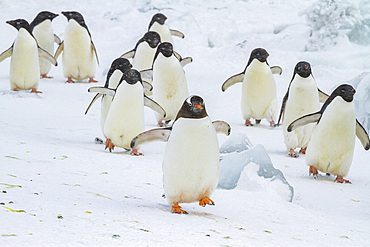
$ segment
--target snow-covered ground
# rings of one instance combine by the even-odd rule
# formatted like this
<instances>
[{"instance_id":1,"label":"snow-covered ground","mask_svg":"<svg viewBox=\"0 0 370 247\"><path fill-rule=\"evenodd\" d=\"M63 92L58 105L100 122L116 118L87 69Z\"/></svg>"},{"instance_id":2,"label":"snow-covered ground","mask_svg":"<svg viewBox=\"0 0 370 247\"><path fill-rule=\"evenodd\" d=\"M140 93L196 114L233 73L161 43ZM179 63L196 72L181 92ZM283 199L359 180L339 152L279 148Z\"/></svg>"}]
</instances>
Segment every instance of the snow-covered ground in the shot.
<instances>
[{"instance_id":1,"label":"snow-covered ground","mask_svg":"<svg viewBox=\"0 0 370 247\"><path fill-rule=\"evenodd\" d=\"M303 155L296 159L287 157L281 127L272 129L264 119L259 126L244 127L240 111L241 85L236 85L223 93L220 88L224 80L244 69L252 49L263 46L269 53L268 63L283 67L283 75L275 75L279 105L291 79L295 64L302 59L310 62L319 88L328 93L336 86L370 70L370 46L362 46L351 43L345 38L338 39L337 45L315 52L306 52L310 30L304 14L315 1L276 0L224 1L175 1L163 0L141 1L1 0L0 5L0 51L9 48L18 32L4 21L21 18L31 21L40 10L56 11L75 10L83 14L96 46L100 61L97 73L98 85L104 85L106 71L114 59L134 47L136 42L147 30L151 17L159 11L168 16L167 25L186 34L184 40L175 37L175 49L183 56L191 56L195 61L185 67L190 92L204 97L209 116L214 120L225 120L231 125L233 133L245 133L254 145L263 144L275 167L281 170L294 191L293 202L288 202L272 195L266 189L250 190L240 187L230 190L217 189L212 196L217 206L199 207L197 203L182 205L189 215L170 214L170 206L163 197L161 161L166 143L158 142L144 145L141 150L145 156L132 156L117 147L112 154L105 150L103 145L94 143L95 137L103 138L99 125L100 107L97 102L86 116L84 112L92 97L87 91L91 84L85 83L66 84L63 76L61 60L50 72L54 79L41 79L39 89L43 94L10 91L9 78L9 58L0 64L0 204L0 246L241 246L370 246L370 152L366 152L357 139L351 170L347 177L353 184L338 184L333 182L334 178L321 174L317 180L310 177ZM58 16L53 23L54 31L62 38L67 19L63 16ZM146 129L155 128L156 121L151 110L145 109ZM220 146L229 137L219 135Z\"/></svg>"}]
</instances>

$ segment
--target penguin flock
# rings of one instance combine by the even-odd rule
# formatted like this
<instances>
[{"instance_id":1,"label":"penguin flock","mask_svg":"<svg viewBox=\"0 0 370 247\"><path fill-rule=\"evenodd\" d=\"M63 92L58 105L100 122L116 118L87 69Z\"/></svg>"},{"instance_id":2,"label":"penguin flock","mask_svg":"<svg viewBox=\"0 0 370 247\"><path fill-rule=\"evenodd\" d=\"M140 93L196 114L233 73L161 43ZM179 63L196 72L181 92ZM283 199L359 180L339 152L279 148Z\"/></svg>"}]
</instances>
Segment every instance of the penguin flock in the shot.
<instances>
[{"instance_id":1,"label":"penguin flock","mask_svg":"<svg viewBox=\"0 0 370 247\"><path fill-rule=\"evenodd\" d=\"M210 198L218 183L220 171L218 133L229 135L231 131L230 125L223 121L212 121L208 115L203 98L197 95L190 95L185 72L183 67L192 62L192 57L183 57L174 50L173 36L184 39L185 35L180 31L171 29L166 25L167 16L157 12L152 18L147 31L137 42L133 49L124 53L113 61L107 74L105 85L91 87L87 90L95 95L85 111L85 115L96 101L101 97L100 126L105 139L105 148L112 152L116 146L128 150L133 155L143 155L139 151L140 146L153 141L167 141L162 164L164 193L173 213L186 214L179 204L197 202L200 206L215 205L214 201ZM267 61L269 54L264 48L257 48L252 50L244 71L228 78L220 87L223 92L235 84L241 82L241 112L246 126L253 126L252 119L259 125L262 119L266 119L271 127L281 126L288 155L292 157L298 157L300 153L305 154L305 160L309 168L309 173L317 177L319 171L336 175L335 182L350 183L345 177L348 173L352 162L356 135L366 151L370 149L370 140L367 132L356 119L353 99L356 90L351 86L346 84L340 85L329 95L319 90L312 72L311 64L305 61L299 61L296 65L286 93L282 100L279 117L276 121L278 101L274 74L282 75L282 68L278 66L270 66ZM63 73L67 83L88 79L88 82L97 82L94 78L99 60L91 34L82 15L75 11L62 11L68 22L65 30L63 42L53 31L51 21L59 15L46 11L41 11L30 24L24 19L6 21L18 30L17 37L11 47L0 54L0 62L11 56L9 79L12 91L29 90L33 93L38 93L39 78L51 78L48 74L52 65L57 66L57 58L62 54ZM144 106L151 108L154 112L158 128L145 131ZM58 45L54 57L54 42Z\"/></svg>"}]
</instances>

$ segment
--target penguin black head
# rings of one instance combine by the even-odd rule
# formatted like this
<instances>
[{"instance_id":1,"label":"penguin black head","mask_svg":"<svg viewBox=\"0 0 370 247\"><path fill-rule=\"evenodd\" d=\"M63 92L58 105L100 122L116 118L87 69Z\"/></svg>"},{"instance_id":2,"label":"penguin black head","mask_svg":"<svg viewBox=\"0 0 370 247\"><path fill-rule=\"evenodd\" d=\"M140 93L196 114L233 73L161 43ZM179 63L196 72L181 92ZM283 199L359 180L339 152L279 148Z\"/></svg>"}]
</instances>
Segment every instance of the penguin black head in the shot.
<instances>
[{"instance_id":1,"label":"penguin black head","mask_svg":"<svg viewBox=\"0 0 370 247\"><path fill-rule=\"evenodd\" d=\"M161 43L158 47L157 53L161 53L166 57L170 57L173 53L173 48L172 44L168 42L163 42L165 43Z\"/></svg>"},{"instance_id":2,"label":"penguin black head","mask_svg":"<svg viewBox=\"0 0 370 247\"><path fill-rule=\"evenodd\" d=\"M343 85L338 86L332 93L330 97L334 97L339 96L343 98L346 102L352 102L353 100L354 95L356 92L354 88L350 85L346 84L341 84Z\"/></svg>"},{"instance_id":3,"label":"penguin black head","mask_svg":"<svg viewBox=\"0 0 370 247\"><path fill-rule=\"evenodd\" d=\"M267 62L267 58L269 55L265 49L261 48L256 48L251 52L249 60L247 64L246 68L250 65L253 60L256 59L262 63L266 62L268 64Z\"/></svg>"},{"instance_id":4,"label":"penguin black head","mask_svg":"<svg viewBox=\"0 0 370 247\"><path fill-rule=\"evenodd\" d=\"M152 25L156 22L157 22L162 25L164 24L167 18L166 16L160 13L155 14L152 18L150 23L149 26L148 31Z\"/></svg>"},{"instance_id":5,"label":"penguin black head","mask_svg":"<svg viewBox=\"0 0 370 247\"><path fill-rule=\"evenodd\" d=\"M56 16L57 18L58 14L55 14L51 12L47 11L42 11L38 13L38 14L35 18L30 24L32 28L33 28L45 20L49 20L52 21Z\"/></svg>"},{"instance_id":6,"label":"penguin black head","mask_svg":"<svg viewBox=\"0 0 370 247\"><path fill-rule=\"evenodd\" d=\"M22 28L26 29L30 34L31 32L31 28L29 24L26 20L22 19L18 19L14 20L6 21L6 23L11 25L17 29L18 31Z\"/></svg>"},{"instance_id":7,"label":"penguin black head","mask_svg":"<svg viewBox=\"0 0 370 247\"><path fill-rule=\"evenodd\" d=\"M123 73L128 69L132 68L132 66L128 59L124 58L118 58L113 61L109 70L107 74L105 86L106 87L110 86L109 85L109 80L112 75L114 72L114 71L118 69L119 70Z\"/></svg>"},{"instance_id":8,"label":"penguin black head","mask_svg":"<svg viewBox=\"0 0 370 247\"><path fill-rule=\"evenodd\" d=\"M72 19L79 23L80 25L85 24L84 18L83 17L79 12L75 11L62 11L61 13L66 17L69 22Z\"/></svg>"},{"instance_id":9,"label":"penguin black head","mask_svg":"<svg viewBox=\"0 0 370 247\"><path fill-rule=\"evenodd\" d=\"M311 74L311 67L309 63L304 61L302 61L296 64L294 71L294 74L297 74L304 78L306 78L310 76Z\"/></svg>"},{"instance_id":10,"label":"penguin black head","mask_svg":"<svg viewBox=\"0 0 370 247\"><path fill-rule=\"evenodd\" d=\"M202 118L207 116L208 115L205 108L205 104L203 99L200 96L194 95L187 97L177 115L176 119L181 118Z\"/></svg>"},{"instance_id":11,"label":"penguin black head","mask_svg":"<svg viewBox=\"0 0 370 247\"><path fill-rule=\"evenodd\" d=\"M143 38L143 41L147 42L151 48L153 48L157 47L157 45L161 42L160 35L156 32L150 31L146 33Z\"/></svg>"},{"instance_id":12,"label":"penguin black head","mask_svg":"<svg viewBox=\"0 0 370 247\"><path fill-rule=\"evenodd\" d=\"M128 83L129 84L133 85L137 83L138 82L142 82L141 76L139 72L137 70L133 69L127 69L123 74L122 79Z\"/></svg>"}]
</instances>

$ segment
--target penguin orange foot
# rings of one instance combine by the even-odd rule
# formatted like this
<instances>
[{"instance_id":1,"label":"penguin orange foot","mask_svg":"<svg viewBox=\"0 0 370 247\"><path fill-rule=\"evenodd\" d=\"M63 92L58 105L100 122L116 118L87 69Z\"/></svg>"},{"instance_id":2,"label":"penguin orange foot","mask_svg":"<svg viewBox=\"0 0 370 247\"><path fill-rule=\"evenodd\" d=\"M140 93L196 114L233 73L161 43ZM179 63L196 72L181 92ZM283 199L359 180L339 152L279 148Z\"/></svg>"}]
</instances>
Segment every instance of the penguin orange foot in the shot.
<instances>
[{"instance_id":1,"label":"penguin orange foot","mask_svg":"<svg viewBox=\"0 0 370 247\"><path fill-rule=\"evenodd\" d=\"M245 125L248 126L253 126L253 125L249 119L245 121Z\"/></svg>"},{"instance_id":2,"label":"penguin orange foot","mask_svg":"<svg viewBox=\"0 0 370 247\"><path fill-rule=\"evenodd\" d=\"M41 93L43 92L39 91L38 90L33 88L31 91L31 93Z\"/></svg>"},{"instance_id":3,"label":"penguin orange foot","mask_svg":"<svg viewBox=\"0 0 370 247\"><path fill-rule=\"evenodd\" d=\"M112 139L107 139L105 145L105 149L107 149L108 148L111 153L111 150L114 150L114 145L111 140Z\"/></svg>"},{"instance_id":4,"label":"penguin orange foot","mask_svg":"<svg viewBox=\"0 0 370 247\"><path fill-rule=\"evenodd\" d=\"M294 151L295 150L291 148L289 151L288 155L295 158L299 157L299 155Z\"/></svg>"},{"instance_id":5,"label":"penguin orange foot","mask_svg":"<svg viewBox=\"0 0 370 247\"><path fill-rule=\"evenodd\" d=\"M301 148L299 152L300 153L305 154L307 149L307 147L303 148Z\"/></svg>"},{"instance_id":6,"label":"penguin orange foot","mask_svg":"<svg viewBox=\"0 0 370 247\"><path fill-rule=\"evenodd\" d=\"M91 83L97 82L99 81L95 80L91 77L91 79L90 77L88 82Z\"/></svg>"},{"instance_id":7,"label":"penguin orange foot","mask_svg":"<svg viewBox=\"0 0 370 247\"><path fill-rule=\"evenodd\" d=\"M132 149L130 154L133 155L138 156L142 156L143 154L137 151L139 150L136 149Z\"/></svg>"},{"instance_id":8,"label":"penguin orange foot","mask_svg":"<svg viewBox=\"0 0 370 247\"><path fill-rule=\"evenodd\" d=\"M66 83L75 83L75 81L73 81L71 77L68 77Z\"/></svg>"},{"instance_id":9,"label":"penguin orange foot","mask_svg":"<svg viewBox=\"0 0 370 247\"><path fill-rule=\"evenodd\" d=\"M270 121L270 127L277 127L278 126L274 121Z\"/></svg>"},{"instance_id":10,"label":"penguin orange foot","mask_svg":"<svg viewBox=\"0 0 370 247\"><path fill-rule=\"evenodd\" d=\"M19 88L13 88L12 91L19 91Z\"/></svg>"},{"instance_id":11,"label":"penguin orange foot","mask_svg":"<svg viewBox=\"0 0 370 247\"><path fill-rule=\"evenodd\" d=\"M46 75L48 74L44 74L40 77L43 78L45 78L50 79L54 77L50 76Z\"/></svg>"},{"instance_id":12,"label":"penguin orange foot","mask_svg":"<svg viewBox=\"0 0 370 247\"><path fill-rule=\"evenodd\" d=\"M334 182L343 183L352 183L350 181L343 178L343 176L337 175L336 180L335 178Z\"/></svg>"},{"instance_id":13,"label":"penguin orange foot","mask_svg":"<svg viewBox=\"0 0 370 247\"><path fill-rule=\"evenodd\" d=\"M311 175L311 174L316 178L318 175L318 171L315 167L311 166L309 168L309 175Z\"/></svg>"},{"instance_id":14,"label":"penguin orange foot","mask_svg":"<svg viewBox=\"0 0 370 247\"><path fill-rule=\"evenodd\" d=\"M183 214L188 214L186 211L181 208L182 207L178 205L178 201L176 204L175 202L172 206L171 211L172 213Z\"/></svg>"},{"instance_id":15,"label":"penguin orange foot","mask_svg":"<svg viewBox=\"0 0 370 247\"><path fill-rule=\"evenodd\" d=\"M205 207L207 205L215 205L215 204L210 198L206 197L200 200L199 201L199 205Z\"/></svg>"}]
</instances>

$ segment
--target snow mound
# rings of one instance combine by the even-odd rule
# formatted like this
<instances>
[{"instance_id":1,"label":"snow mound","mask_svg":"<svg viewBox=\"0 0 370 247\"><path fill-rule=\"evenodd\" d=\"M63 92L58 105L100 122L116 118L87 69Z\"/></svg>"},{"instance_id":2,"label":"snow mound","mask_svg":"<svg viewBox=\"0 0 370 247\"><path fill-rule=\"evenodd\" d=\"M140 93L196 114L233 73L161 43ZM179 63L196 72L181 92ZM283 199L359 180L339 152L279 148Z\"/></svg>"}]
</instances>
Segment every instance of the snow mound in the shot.
<instances>
[{"instance_id":1,"label":"snow mound","mask_svg":"<svg viewBox=\"0 0 370 247\"><path fill-rule=\"evenodd\" d=\"M218 188L230 190L235 188L253 191L264 191L274 196L278 196L287 201L292 202L294 191L293 187L289 184L280 170L275 169L267 152L263 146L261 145L252 146L245 135L239 133L225 143L220 149L224 151L225 155L221 157L220 164L220 179L218 184ZM226 153L225 150L231 151Z\"/></svg>"}]
</instances>

